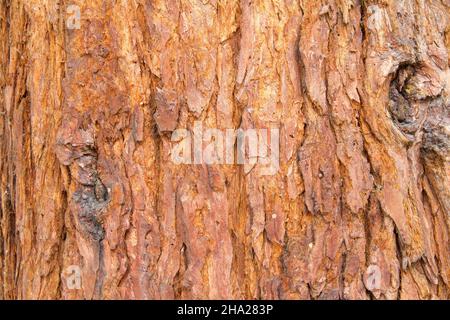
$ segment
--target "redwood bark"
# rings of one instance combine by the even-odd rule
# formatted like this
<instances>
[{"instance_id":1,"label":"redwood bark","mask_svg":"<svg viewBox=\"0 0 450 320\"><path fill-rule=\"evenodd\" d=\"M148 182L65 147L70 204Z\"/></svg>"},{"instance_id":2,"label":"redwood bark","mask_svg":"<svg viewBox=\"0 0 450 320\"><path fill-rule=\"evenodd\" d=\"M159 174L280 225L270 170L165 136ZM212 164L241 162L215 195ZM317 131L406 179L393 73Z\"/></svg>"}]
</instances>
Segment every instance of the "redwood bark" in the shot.
<instances>
[{"instance_id":1,"label":"redwood bark","mask_svg":"<svg viewBox=\"0 0 450 320\"><path fill-rule=\"evenodd\" d=\"M239 0L70 0L0 0L0 299L448 299L450 295L450 107L450 2L446 0ZM256 166L224 165L177 165L171 160L172 132L183 127L192 131L198 120L205 128L232 129L280 128L280 167L276 175L262 175ZM67 286L67 270L74 266L81 268L81 287L74 289ZM80 7L80 29L67 28L68 5Z\"/></svg>"}]
</instances>

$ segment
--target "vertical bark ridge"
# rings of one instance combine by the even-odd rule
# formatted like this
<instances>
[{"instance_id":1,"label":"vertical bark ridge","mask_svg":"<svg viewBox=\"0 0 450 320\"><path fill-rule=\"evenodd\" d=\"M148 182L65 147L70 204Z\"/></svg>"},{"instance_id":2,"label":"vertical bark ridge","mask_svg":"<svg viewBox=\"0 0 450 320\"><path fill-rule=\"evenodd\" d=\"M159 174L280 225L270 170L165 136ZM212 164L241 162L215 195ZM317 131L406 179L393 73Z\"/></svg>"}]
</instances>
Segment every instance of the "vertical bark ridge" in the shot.
<instances>
[{"instance_id":1,"label":"vertical bark ridge","mask_svg":"<svg viewBox=\"0 0 450 320\"><path fill-rule=\"evenodd\" d=\"M450 274L449 203L449 4L438 0L341 0L323 1L301 0L202 0L65 1L9 0L0 2L0 298L65 299L85 298L156 299L422 299L447 298ZM176 164L173 160L179 129L190 135L192 144L207 129L280 129L280 165L272 176L261 162L242 165L206 164L192 151L192 164ZM80 7L80 29L71 29L66 26L68 4ZM81 289L69 288L67 278L73 265L81 269ZM206 139L200 148L203 153L212 143Z\"/></svg>"}]
</instances>

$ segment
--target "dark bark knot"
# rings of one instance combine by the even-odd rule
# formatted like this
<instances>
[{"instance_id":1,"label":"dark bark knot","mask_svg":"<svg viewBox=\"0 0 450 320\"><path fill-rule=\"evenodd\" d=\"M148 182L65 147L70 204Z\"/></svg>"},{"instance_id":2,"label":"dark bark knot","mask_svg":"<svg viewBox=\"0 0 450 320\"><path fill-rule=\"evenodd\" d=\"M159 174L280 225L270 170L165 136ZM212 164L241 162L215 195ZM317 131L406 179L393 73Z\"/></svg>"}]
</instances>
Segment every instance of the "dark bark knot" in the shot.
<instances>
[{"instance_id":1,"label":"dark bark knot","mask_svg":"<svg viewBox=\"0 0 450 320\"><path fill-rule=\"evenodd\" d=\"M434 78L435 74L428 68L419 64L405 64L400 66L394 78L391 83L389 94L389 112L394 123L411 143L417 140L419 133L423 132L422 150L426 152L440 150L445 153L448 152L448 134L444 129L446 123L448 126L449 113L449 109L442 94L442 88L437 86Z\"/></svg>"},{"instance_id":2,"label":"dark bark knot","mask_svg":"<svg viewBox=\"0 0 450 320\"><path fill-rule=\"evenodd\" d=\"M73 199L79 209L78 213L78 217L80 224L80 226L85 233L93 239L99 241L103 239L105 232L101 221L102 219L102 214L108 203L108 195L105 187L100 180L97 179L96 186L82 186L73 194Z\"/></svg>"},{"instance_id":3,"label":"dark bark knot","mask_svg":"<svg viewBox=\"0 0 450 320\"><path fill-rule=\"evenodd\" d=\"M420 123L418 120L420 110L418 108L419 104L415 104L414 93L414 87L411 82L415 73L415 67L409 64L400 67L391 83L389 94L389 111L395 124L408 138L413 139L414 134L418 131Z\"/></svg>"},{"instance_id":4,"label":"dark bark knot","mask_svg":"<svg viewBox=\"0 0 450 320\"><path fill-rule=\"evenodd\" d=\"M75 191L72 196L75 212L77 212L78 226L83 234L94 240L99 241L103 239L105 231L102 225L102 215L109 202L110 198L108 190L100 178L97 168L98 157L96 148L93 143L85 143L67 143L57 145L57 154L62 164L69 167L71 175L75 184Z\"/></svg>"},{"instance_id":5,"label":"dark bark knot","mask_svg":"<svg viewBox=\"0 0 450 320\"><path fill-rule=\"evenodd\" d=\"M97 169L97 158L96 153L94 156L90 154L91 155L82 156L73 163L72 167L77 176L78 184L77 189L73 196L74 201L79 208L78 218L83 231L95 240L99 241L104 238L104 229L101 222L102 218L102 213L108 204L109 200L108 190L100 179Z\"/></svg>"}]
</instances>

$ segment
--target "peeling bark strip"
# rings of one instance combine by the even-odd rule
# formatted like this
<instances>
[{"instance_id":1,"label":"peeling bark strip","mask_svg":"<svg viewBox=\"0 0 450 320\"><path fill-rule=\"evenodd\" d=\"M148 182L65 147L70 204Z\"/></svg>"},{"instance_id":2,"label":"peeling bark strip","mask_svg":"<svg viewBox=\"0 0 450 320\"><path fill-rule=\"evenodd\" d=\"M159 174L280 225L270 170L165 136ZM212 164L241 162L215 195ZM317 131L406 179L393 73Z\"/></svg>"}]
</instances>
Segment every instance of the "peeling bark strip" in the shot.
<instances>
[{"instance_id":1,"label":"peeling bark strip","mask_svg":"<svg viewBox=\"0 0 450 320\"><path fill-rule=\"evenodd\" d=\"M0 299L436 299L450 299L450 58L450 3L445 0L279 0L145 0L123 1L91 0L3 0L0 9ZM279 129L279 168L274 175L261 175L261 163L243 166L201 163L182 165L173 162L172 134L180 129L192 134L198 124L223 131Z\"/></svg>"}]
</instances>

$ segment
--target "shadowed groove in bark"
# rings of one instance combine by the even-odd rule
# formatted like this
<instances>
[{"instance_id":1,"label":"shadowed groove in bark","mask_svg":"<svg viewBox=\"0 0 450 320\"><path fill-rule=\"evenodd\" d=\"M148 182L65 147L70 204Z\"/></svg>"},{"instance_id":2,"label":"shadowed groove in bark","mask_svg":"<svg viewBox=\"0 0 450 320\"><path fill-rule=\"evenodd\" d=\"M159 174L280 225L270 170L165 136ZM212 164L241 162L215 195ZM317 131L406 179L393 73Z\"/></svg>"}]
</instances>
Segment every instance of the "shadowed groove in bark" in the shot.
<instances>
[{"instance_id":1,"label":"shadowed groove in bark","mask_svg":"<svg viewBox=\"0 0 450 320\"><path fill-rule=\"evenodd\" d=\"M449 8L445 1L431 0L384 1L334 0L330 1L140 0L117 3L103 0L71 1L81 9L80 30L69 30L65 24L66 1L10 0L0 3L0 203L0 298L207 299L372 299L447 298L450 274L448 141L449 101L448 33ZM206 128L231 129L280 128L280 170L269 178L240 166L212 165L179 166L171 162L172 131L186 127L192 133L197 120ZM82 287L76 291L67 287L65 269L75 265L81 267ZM380 270L380 286L374 289L369 270Z\"/></svg>"}]
</instances>

